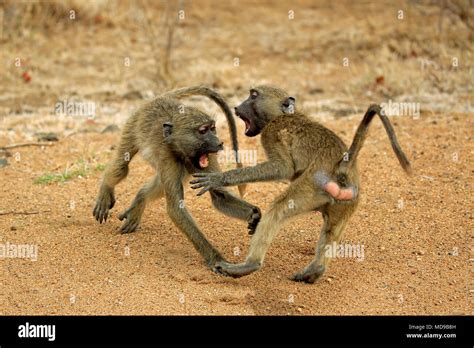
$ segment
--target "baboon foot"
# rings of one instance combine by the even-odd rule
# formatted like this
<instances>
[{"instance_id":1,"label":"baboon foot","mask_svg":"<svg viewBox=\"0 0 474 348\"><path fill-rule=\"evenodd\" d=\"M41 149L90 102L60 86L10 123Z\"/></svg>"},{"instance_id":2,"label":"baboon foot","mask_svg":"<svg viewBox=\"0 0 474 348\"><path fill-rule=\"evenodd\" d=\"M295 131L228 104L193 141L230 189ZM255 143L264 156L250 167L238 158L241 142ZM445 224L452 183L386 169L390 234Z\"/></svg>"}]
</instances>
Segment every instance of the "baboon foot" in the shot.
<instances>
[{"instance_id":1,"label":"baboon foot","mask_svg":"<svg viewBox=\"0 0 474 348\"><path fill-rule=\"evenodd\" d=\"M246 263L234 264L223 261L217 263L216 266L217 272L223 275L230 276L236 278L242 277L252 273L260 269L261 265L260 263Z\"/></svg>"},{"instance_id":2,"label":"baboon foot","mask_svg":"<svg viewBox=\"0 0 474 348\"><path fill-rule=\"evenodd\" d=\"M113 189L102 189L96 201L95 207L93 211L93 215L98 222L101 223L106 221L108 216L109 210L114 206L115 202L114 192Z\"/></svg>"},{"instance_id":3,"label":"baboon foot","mask_svg":"<svg viewBox=\"0 0 474 348\"><path fill-rule=\"evenodd\" d=\"M313 268L305 269L302 271L295 274L291 279L295 281L302 282L310 283L311 284L315 282L317 280L324 274L325 270L325 266L324 265L320 265Z\"/></svg>"}]
</instances>

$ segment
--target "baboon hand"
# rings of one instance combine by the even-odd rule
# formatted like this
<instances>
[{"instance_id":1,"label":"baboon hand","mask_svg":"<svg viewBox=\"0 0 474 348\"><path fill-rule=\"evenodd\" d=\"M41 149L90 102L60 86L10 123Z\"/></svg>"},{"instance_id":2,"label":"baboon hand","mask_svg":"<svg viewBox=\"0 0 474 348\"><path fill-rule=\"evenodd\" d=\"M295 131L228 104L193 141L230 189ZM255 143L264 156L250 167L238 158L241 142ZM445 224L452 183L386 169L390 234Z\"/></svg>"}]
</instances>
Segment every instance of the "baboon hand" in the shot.
<instances>
[{"instance_id":1,"label":"baboon hand","mask_svg":"<svg viewBox=\"0 0 474 348\"><path fill-rule=\"evenodd\" d=\"M216 263L215 267L217 272L223 275L229 276L237 278L250 274L256 271L261 267L261 263L246 263L234 264L223 261Z\"/></svg>"},{"instance_id":2,"label":"baboon hand","mask_svg":"<svg viewBox=\"0 0 474 348\"><path fill-rule=\"evenodd\" d=\"M248 226L249 234L252 235L255 233L257 226L260 221L262 215L260 210L258 207L254 207L252 213L248 219Z\"/></svg>"},{"instance_id":3,"label":"baboon hand","mask_svg":"<svg viewBox=\"0 0 474 348\"><path fill-rule=\"evenodd\" d=\"M196 194L199 196L212 189L216 189L220 187L224 186L223 176L222 173L196 173L192 175L197 179L190 181L191 187L192 189L196 189L203 188Z\"/></svg>"}]
</instances>

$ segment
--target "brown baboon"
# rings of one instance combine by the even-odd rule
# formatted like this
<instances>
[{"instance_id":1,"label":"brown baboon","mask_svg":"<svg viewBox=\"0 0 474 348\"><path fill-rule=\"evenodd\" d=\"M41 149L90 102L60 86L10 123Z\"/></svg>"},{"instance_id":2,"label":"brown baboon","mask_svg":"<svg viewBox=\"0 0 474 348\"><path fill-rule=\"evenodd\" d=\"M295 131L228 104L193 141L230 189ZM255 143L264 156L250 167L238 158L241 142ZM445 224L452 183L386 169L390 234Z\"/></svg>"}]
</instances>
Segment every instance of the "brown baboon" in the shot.
<instances>
[{"instance_id":1,"label":"brown baboon","mask_svg":"<svg viewBox=\"0 0 474 348\"><path fill-rule=\"evenodd\" d=\"M326 246L339 241L349 218L355 210L359 201L358 195L359 179L356 163L357 154L362 146L371 120L376 113L380 116L402 167L409 173L410 164L398 143L394 132L387 117L383 115L379 106L373 105L369 107L359 127L349 150L337 135L319 123L312 121L302 113L294 110L295 99L291 97L285 92L275 87L262 86L250 90L250 97L235 109L236 113L246 124L246 136L255 136L261 133L261 143L268 157L267 161L252 167L242 168L220 173L200 173L193 175L198 178L191 181L193 189L202 188L198 194L221 187L253 182L277 180L290 180L292 184L270 206L262 218L251 241L250 250L245 262L240 264L231 264L223 261L217 264L217 268L221 273L236 277L244 276L257 270L261 267L267 250L284 221L299 214L316 210L322 213L324 222L314 258L308 266L294 276L294 280L312 283L324 273L329 261L324 252Z\"/></svg>"},{"instance_id":2,"label":"brown baboon","mask_svg":"<svg viewBox=\"0 0 474 348\"><path fill-rule=\"evenodd\" d=\"M216 135L215 122L210 116L195 108L182 105L177 98L193 94L209 96L224 110L231 129L234 151L238 150L235 124L230 110L224 100L215 92L208 88L199 86L181 89L165 94L144 105L129 118L125 125L115 157L105 171L93 214L98 222L106 221L109 211L115 205L114 187L127 176L130 161L139 152L156 170L156 176L141 188L129 208L119 215L120 220L126 220L120 229L122 233L133 232L138 226L147 202L165 195L167 204L167 212L177 227L182 230L205 259L209 267L213 268L215 263L224 259L207 240L194 221L184 205L184 195L182 183L190 173L221 171L215 155L224 146ZM232 217L247 220L251 231L255 229L261 215L258 208L233 195L224 188L210 190L213 205L216 209Z\"/></svg>"}]
</instances>

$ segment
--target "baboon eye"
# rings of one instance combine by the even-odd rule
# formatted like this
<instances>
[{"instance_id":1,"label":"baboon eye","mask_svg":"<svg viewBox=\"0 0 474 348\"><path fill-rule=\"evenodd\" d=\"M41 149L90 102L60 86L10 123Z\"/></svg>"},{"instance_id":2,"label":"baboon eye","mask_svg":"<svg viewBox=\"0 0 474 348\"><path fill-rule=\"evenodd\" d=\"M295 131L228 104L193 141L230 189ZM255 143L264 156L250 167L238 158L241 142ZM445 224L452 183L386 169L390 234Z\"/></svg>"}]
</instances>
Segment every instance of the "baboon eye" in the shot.
<instances>
[{"instance_id":1,"label":"baboon eye","mask_svg":"<svg viewBox=\"0 0 474 348\"><path fill-rule=\"evenodd\" d=\"M204 126L203 126L201 127L200 127L198 131L199 131L200 134L204 134L208 131L208 127Z\"/></svg>"},{"instance_id":2,"label":"baboon eye","mask_svg":"<svg viewBox=\"0 0 474 348\"><path fill-rule=\"evenodd\" d=\"M259 94L258 93L256 90L251 90L250 93L251 98L253 99L257 98Z\"/></svg>"},{"instance_id":3,"label":"baboon eye","mask_svg":"<svg viewBox=\"0 0 474 348\"><path fill-rule=\"evenodd\" d=\"M214 132L216 131L216 129L215 125L212 125L210 128L211 131Z\"/></svg>"}]
</instances>

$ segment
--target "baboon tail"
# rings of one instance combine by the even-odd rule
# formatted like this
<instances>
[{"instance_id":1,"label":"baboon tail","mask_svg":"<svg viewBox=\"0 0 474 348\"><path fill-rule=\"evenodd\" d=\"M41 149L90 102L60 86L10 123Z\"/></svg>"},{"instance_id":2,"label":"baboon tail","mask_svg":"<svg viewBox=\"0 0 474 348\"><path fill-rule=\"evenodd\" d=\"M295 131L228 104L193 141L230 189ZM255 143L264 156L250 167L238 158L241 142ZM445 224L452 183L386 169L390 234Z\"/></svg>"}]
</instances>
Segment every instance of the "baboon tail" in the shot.
<instances>
[{"instance_id":1,"label":"baboon tail","mask_svg":"<svg viewBox=\"0 0 474 348\"><path fill-rule=\"evenodd\" d=\"M367 135L369 125L376 114L379 116L390 140L391 146L397 157L401 166L407 174L411 175L412 171L410 163L398 142L395 132L388 118L384 113L380 106L372 103L366 112L357 130L352 143L348 151L344 156L339 163L339 168L344 169L349 168L355 164L358 154L364 143Z\"/></svg>"},{"instance_id":2,"label":"baboon tail","mask_svg":"<svg viewBox=\"0 0 474 348\"><path fill-rule=\"evenodd\" d=\"M163 94L164 97L178 98L190 96L195 95L205 96L209 98L215 102L221 109L224 113L230 130L231 139L232 143L232 146L236 159L238 154L238 143L236 123L231 110L226 102L220 94L208 87L198 85L200 86L194 86L177 89ZM241 196L243 196L246 188L246 184L238 185L238 189ZM242 168L242 163L237 161L237 168Z\"/></svg>"}]
</instances>

